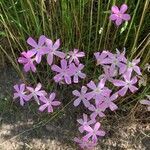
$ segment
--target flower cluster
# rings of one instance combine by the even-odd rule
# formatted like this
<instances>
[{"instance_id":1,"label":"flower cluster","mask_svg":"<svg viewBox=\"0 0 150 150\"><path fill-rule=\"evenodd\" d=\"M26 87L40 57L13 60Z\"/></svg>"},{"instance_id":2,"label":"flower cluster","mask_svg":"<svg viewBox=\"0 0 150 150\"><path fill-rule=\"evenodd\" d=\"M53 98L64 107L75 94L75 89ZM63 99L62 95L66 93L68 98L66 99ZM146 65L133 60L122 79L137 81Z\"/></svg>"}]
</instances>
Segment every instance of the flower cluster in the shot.
<instances>
[{"instance_id":1,"label":"flower cluster","mask_svg":"<svg viewBox=\"0 0 150 150\"><path fill-rule=\"evenodd\" d=\"M78 83L80 78L83 79L87 76L82 72L84 65L80 63L79 58L80 58L85 56L84 52L79 52L79 50L77 49L75 49L67 54L64 53L59 50L60 46L60 41L58 38L54 44L52 41L52 40L47 38L43 35L41 35L37 44L36 42L33 38L29 37L27 40L27 42L32 48L26 52L25 51L21 53L21 57L19 57L18 62L24 65L24 70L27 72L31 70L31 71L36 72L36 65L40 63L42 61L42 57L45 55L46 55L47 61L51 68L51 70L57 73L54 77L54 81L56 82L70 84L73 82L74 83ZM53 64L54 62L54 56L57 57L61 58L60 62L60 66Z\"/></svg>"},{"instance_id":2,"label":"flower cluster","mask_svg":"<svg viewBox=\"0 0 150 150\"><path fill-rule=\"evenodd\" d=\"M15 85L14 88L16 92L14 94L14 99L19 98L20 102L20 105L24 106L25 103L31 101L32 99L32 98L36 101L39 106L39 111L43 112L43 111L47 109L48 113L53 112L53 106L59 106L61 103L59 101L55 100L56 94L54 92L49 94L49 95L45 92L47 91L41 90L42 86L39 82L35 88L34 88L26 86L25 84Z\"/></svg>"},{"instance_id":3,"label":"flower cluster","mask_svg":"<svg viewBox=\"0 0 150 150\"><path fill-rule=\"evenodd\" d=\"M57 73L54 77L54 81L60 83L64 83L69 84L74 83L78 83L80 78L83 79L87 76L81 71L84 67L84 65L80 63L79 58L83 57L85 56L84 52L79 52L78 48L73 50L74 51L70 51L67 54L59 50L60 46L60 39L58 39L53 44L52 40L47 38L43 35L42 34L39 38L38 42L36 42L33 38L29 37L26 42L32 47L30 50L22 52L21 57L17 58L19 63L24 65L24 68L25 72L32 71L32 72L36 72L36 65L41 63L42 59L42 57L46 56L47 62L48 64L51 68L51 70ZM23 107L26 101L27 102L31 100L32 98L36 101L38 105L40 105L39 109L42 113L47 107L48 113L53 112L53 106L57 106L60 105L60 102L55 100L56 94L53 92L48 95L45 90L41 90L42 86L40 82L39 84L37 84L36 88L26 86L25 84L15 85L14 88L16 92L14 94L14 99L19 98L20 102L20 103ZM60 66L54 64L55 60L54 62L55 57L59 57L61 59L60 62Z\"/></svg>"},{"instance_id":4,"label":"flower cluster","mask_svg":"<svg viewBox=\"0 0 150 150\"><path fill-rule=\"evenodd\" d=\"M105 111L108 109L112 111L114 111L119 108L118 107L115 102L119 96L125 96L128 90L133 93L137 91L139 89L134 85L138 82L138 77L136 76L142 75L140 68L138 66L139 61L140 63L140 59L134 59L131 61L127 60L126 56L125 55L125 49L122 53L118 50L117 49L115 54L114 54L108 51L104 50L105 51L93 53L96 59L96 65L102 67L104 72L99 78L98 84L93 81L91 81L85 86L81 86L81 91L76 90L72 91L73 95L77 97L74 102L75 107L79 106L81 102L82 102L84 106L88 110L90 114L89 119L87 114L83 114L83 119L79 119L76 121L80 124L79 128L79 132L83 134L85 134L80 138L75 138L74 141L78 143L81 148L86 149L92 149L96 144L97 146L98 137L106 136L105 135L105 130L104 132L101 128L100 130L100 124L98 121L100 118L105 117ZM117 87L112 90L107 87L108 83L115 87Z\"/></svg>"}]
</instances>

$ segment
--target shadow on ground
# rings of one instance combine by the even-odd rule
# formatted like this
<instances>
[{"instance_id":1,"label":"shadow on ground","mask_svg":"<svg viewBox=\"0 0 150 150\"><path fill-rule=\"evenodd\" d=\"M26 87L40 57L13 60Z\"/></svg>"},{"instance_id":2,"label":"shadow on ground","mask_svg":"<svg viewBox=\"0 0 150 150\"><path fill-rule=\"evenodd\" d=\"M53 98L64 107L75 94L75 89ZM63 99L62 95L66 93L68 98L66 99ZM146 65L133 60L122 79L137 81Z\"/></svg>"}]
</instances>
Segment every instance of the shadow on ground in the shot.
<instances>
[{"instance_id":1,"label":"shadow on ground","mask_svg":"<svg viewBox=\"0 0 150 150\"><path fill-rule=\"evenodd\" d=\"M77 150L72 140L77 134L76 118L80 117L77 110L73 109L72 103L62 111L58 110L53 115L42 114L38 112L36 106L33 104L27 105L23 108L18 104L13 102L11 97L13 84L18 82L18 77L12 67L6 67L0 70L0 126L0 149L5 150L22 150L26 149L41 150ZM113 114L115 116L110 116L111 119L107 119L104 124L106 131L108 131L105 138L101 140L99 144L96 149L99 150L149 150L150 144L149 131L149 124L141 124L134 122L130 120L126 120L123 117L119 119ZM65 102L65 99L69 98L68 91L67 90L62 98Z\"/></svg>"}]
</instances>

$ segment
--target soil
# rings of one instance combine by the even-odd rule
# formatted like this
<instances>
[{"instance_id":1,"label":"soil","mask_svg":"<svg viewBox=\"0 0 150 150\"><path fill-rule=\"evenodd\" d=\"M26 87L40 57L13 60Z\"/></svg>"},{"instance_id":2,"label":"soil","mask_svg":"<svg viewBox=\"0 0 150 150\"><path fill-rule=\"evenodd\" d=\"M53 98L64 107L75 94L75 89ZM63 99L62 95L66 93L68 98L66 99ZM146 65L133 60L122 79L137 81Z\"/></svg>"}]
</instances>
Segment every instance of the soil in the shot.
<instances>
[{"instance_id":1,"label":"soil","mask_svg":"<svg viewBox=\"0 0 150 150\"><path fill-rule=\"evenodd\" d=\"M77 115L72 106L72 103L65 109L57 115L52 115L40 114L37 110L36 106L31 104L24 107L22 107L18 104L12 100L12 88L14 84L18 82L19 79L15 71L12 67L5 67L0 70L0 132L0 150L77 150L77 148L72 140L77 133L76 119ZM139 122L138 120L129 118L121 117L119 118L114 115L110 120L108 119L104 127L107 132L106 137L101 140L95 150L150 150L150 124L147 122Z\"/></svg>"}]
</instances>

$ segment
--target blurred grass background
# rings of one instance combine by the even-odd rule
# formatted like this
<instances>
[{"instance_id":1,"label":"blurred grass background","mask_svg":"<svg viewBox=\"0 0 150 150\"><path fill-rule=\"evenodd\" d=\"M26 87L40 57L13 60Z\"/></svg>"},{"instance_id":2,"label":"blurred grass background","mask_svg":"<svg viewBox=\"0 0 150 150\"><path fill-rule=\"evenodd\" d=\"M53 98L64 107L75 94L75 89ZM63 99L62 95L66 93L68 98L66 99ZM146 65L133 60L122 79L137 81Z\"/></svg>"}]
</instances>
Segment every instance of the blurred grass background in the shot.
<instances>
[{"instance_id":1,"label":"blurred grass background","mask_svg":"<svg viewBox=\"0 0 150 150\"><path fill-rule=\"evenodd\" d=\"M112 0L35 0L0 0L0 11L1 9L0 18L0 40L1 46L0 44L1 63L6 63L10 62L23 80L24 76L17 62L17 59L20 54L20 52L28 49L26 42L27 38L31 36L37 39L41 35L43 34L53 40L60 38L62 43L62 51L68 51L74 48L78 48L86 52L85 64L87 68L86 73L94 79L95 73L93 76L93 53L97 51L101 51L105 49L113 51L117 48L121 50L125 47L127 51L128 58L140 57L141 61L140 66L143 68L150 60L150 17L149 0L118 0L120 1ZM118 28L109 20L110 10L113 5L121 6L125 2L129 7L128 12L131 16L131 21L124 23ZM51 75L49 67L48 66L45 72L45 67L42 66L43 70L39 70L36 75L31 74L32 78L35 83L39 79L43 84L49 82ZM150 87L148 84L142 91L148 91Z\"/></svg>"}]
</instances>

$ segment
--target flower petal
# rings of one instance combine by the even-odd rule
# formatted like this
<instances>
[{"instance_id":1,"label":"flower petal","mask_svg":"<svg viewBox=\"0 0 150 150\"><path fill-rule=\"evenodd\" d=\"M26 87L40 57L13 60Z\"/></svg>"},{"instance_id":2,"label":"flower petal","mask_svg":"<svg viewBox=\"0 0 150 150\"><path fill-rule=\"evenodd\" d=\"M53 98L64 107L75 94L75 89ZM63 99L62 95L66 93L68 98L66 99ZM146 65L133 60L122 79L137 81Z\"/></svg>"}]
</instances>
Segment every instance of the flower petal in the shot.
<instances>
[{"instance_id":1,"label":"flower petal","mask_svg":"<svg viewBox=\"0 0 150 150\"><path fill-rule=\"evenodd\" d=\"M121 18L126 21L130 20L131 18L132 17L128 14L122 14L122 17Z\"/></svg>"},{"instance_id":2,"label":"flower petal","mask_svg":"<svg viewBox=\"0 0 150 150\"><path fill-rule=\"evenodd\" d=\"M60 44L60 39L57 39L53 46L53 50L55 50L59 48Z\"/></svg>"},{"instance_id":3,"label":"flower petal","mask_svg":"<svg viewBox=\"0 0 150 150\"><path fill-rule=\"evenodd\" d=\"M47 107L47 104L43 104L45 105L42 105L39 107L39 111L43 112Z\"/></svg>"},{"instance_id":4,"label":"flower petal","mask_svg":"<svg viewBox=\"0 0 150 150\"><path fill-rule=\"evenodd\" d=\"M111 14L109 18L109 19L113 21L116 20L118 16L115 14Z\"/></svg>"},{"instance_id":5,"label":"flower petal","mask_svg":"<svg viewBox=\"0 0 150 150\"><path fill-rule=\"evenodd\" d=\"M92 81L90 81L87 85L89 88L93 90L96 89L96 86L94 82Z\"/></svg>"},{"instance_id":6,"label":"flower petal","mask_svg":"<svg viewBox=\"0 0 150 150\"><path fill-rule=\"evenodd\" d=\"M121 4L120 13L123 13L121 14L125 13L128 8L129 7L125 4L123 4L122 6Z\"/></svg>"},{"instance_id":7,"label":"flower petal","mask_svg":"<svg viewBox=\"0 0 150 150\"><path fill-rule=\"evenodd\" d=\"M116 14L119 13L119 8L116 6L112 6L111 11Z\"/></svg>"},{"instance_id":8,"label":"flower petal","mask_svg":"<svg viewBox=\"0 0 150 150\"><path fill-rule=\"evenodd\" d=\"M31 37L30 36L27 40L27 43L33 47L34 47L34 48L38 46L34 39Z\"/></svg>"},{"instance_id":9,"label":"flower petal","mask_svg":"<svg viewBox=\"0 0 150 150\"><path fill-rule=\"evenodd\" d=\"M76 107L80 104L81 100L82 99L78 98L74 101L73 105Z\"/></svg>"},{"instance_id":10,"label":"flower petal","mask_svg":"<svg viewBox=\"0 0 150 150\"><path fill-rule=\"evenodd\" d=\"M120 26L122 24L123 20L122 19L118 17L115 22L117 26Z\"/></svg>"},{"instance_id":11,"label":"flower petal","mask_svg":"<svg viewBox=\"0 0 150 150\"><path fill-rule=\"evenodd\" d=\"M53 54L50 52L47 56L47 63L50 65L52 65L53 61Z\"/></svg>"},{"instance_id":12,"label":"flower petal","mask_svg":"<svg viewBox=\"0 0 150 150\"><path fill-rule=\"evenodd\" d=\"M118 91L119 95L124 96L126 93L128 89L127 87L124 87Z\"/></svg>"},{"instance_id":13,"label":"flower petal","mask_svg":"<svg viewBox=\"0 0 150 150\"><path fill-rule=\"evenodd\" d=\"M38 42L38 46L42 46L45 42L46 38L44 35L41 35L39 38Z\"/></svg>"}]
</instances>

